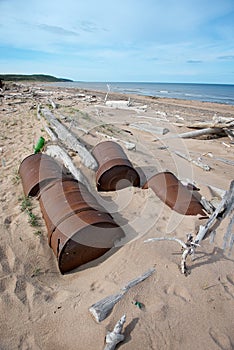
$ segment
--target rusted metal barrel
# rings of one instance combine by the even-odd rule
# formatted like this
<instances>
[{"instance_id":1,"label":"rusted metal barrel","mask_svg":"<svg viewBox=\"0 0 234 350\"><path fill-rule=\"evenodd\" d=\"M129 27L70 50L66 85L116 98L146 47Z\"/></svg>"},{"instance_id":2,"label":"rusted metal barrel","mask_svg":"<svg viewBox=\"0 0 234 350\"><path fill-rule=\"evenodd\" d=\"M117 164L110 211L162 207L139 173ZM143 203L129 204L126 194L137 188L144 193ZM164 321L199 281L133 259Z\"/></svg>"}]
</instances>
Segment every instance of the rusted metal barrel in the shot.
<instances>
[{"instance_id":1,"label":"rusted metal barrel","mask_svg":"<svg viewBox=\"0 0 234 350\"><path fill-rule=\"evenodd\" d=\"M33 154L25 158L21 163L19 168L19 172L22 182L24 192L25 196L35 196L39 194L39 191L51 181L57 179L72 179L67 170L59 164L56 160L45 154L39 153L37 154Z\"/></svg>"},{"instance_id":2,"label":"rusted metal barrel","mask_svg":"<svg viewBox=\"0 0 234 350\"><path fill-rule=\"evenodd\" d=\"M95 210L91 210L89 211L84 211L69 217L59 224L51 236L51 246L58 260L58 265L61 273L65 273L97 258L103 255L114 246L114 242L124 236L124 232L122 230L114 221L109 214L100 212Z\"/></svg>"},{"instance_id":3,"label":"rusted metal barrel","mask_svg":"<svg viewBox=\"0 0 234 350\"><path fill-rule=\"evenodd\" d=\"M186 188L177 178L173 173L169 172L163 172L155 175L148 180L143 187L143 189L151 188L160 199L171 208L181 214L188 215L195 215L200 214L204 216L206 214L203 207L197 198L193 194L193 193Z\"/></svg>"},{"instance_id":4,"label":"rusted metal barrel","mask_svg":"<svg viewBox=\"0 0 234 350\"><path fill-rule=\"evenodd\" d=\"M130 186L130 185L138 187L140 186L140 179L139 175L129 160L127 156L120 145L115 142L111 141L105 141L98 144L93 148L92 153L98 162L99 166L98 170L96 172L96 179L97 189L100 191L112 191L126 187Z\"/></svg>"},{"instance_id":5,"label":"rusted metal barrel","mask_svg":"<svg viewBox=\"0 0 234 350\"><path fill-rule=\"evenodd\" d=\"M64 273L101 256L114 246L114 242L124 236L124 232L114 221L110 214L106 213L104 208L98 203L96 199L83 184L73 181L56 180L51 182L40 192L39 201L43 217L47 226L48 234L48 242L57 258L60 271Z\"/></svg>"},{"instance_id":6,"label":"rusted metal barrel","mask_svg":"<svg viewBox=\"0 0 234 350\"><path fill-rule=\"evenodd\" d=\"M105 211L105 209L99 204L95 198L87 189L84 185L75 181L69 180L65 181L59 180L55 180L50 183L40 192L39 201L41 209L42 214L46 224L48 232L48 240L50 245L51 235L57 226L68 217L86 210L94 210Z\"/></svg>"}]
</instances>

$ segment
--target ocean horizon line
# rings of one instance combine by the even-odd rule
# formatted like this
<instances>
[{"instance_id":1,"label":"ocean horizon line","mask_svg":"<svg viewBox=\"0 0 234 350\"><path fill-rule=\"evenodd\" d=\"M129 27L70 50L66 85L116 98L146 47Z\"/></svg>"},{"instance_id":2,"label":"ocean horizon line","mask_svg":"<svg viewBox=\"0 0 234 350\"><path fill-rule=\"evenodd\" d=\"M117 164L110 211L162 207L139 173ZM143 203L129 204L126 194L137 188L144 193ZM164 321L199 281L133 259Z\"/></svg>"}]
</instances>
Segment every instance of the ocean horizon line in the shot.
<instances>
[{"instance_id":1,"label":"ocean horizon line","mask_svg":"<svg viewBox=\"0 0 234 350\"><path fill-rule=\"evenodd\" d=\"M219 85L234 86L234 83L219 83L193 82L171 82L153 81L102 81L96 80L98 81L86 80L73 80L70 82L77 83L98 83L109 84L113 83L118 84L158 84L170 84L189 85Z\"/></svg>"}]
</instances>

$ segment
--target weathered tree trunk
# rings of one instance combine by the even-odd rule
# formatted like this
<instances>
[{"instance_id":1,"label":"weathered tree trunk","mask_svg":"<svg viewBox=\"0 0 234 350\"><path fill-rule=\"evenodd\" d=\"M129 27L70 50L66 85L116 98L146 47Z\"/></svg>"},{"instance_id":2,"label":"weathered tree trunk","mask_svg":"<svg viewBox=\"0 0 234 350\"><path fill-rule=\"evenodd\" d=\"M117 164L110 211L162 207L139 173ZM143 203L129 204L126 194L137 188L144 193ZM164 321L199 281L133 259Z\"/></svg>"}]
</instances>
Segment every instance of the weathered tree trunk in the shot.
<instances>
[{"instance_id":1,"label":"weathered tree trunk","mask_svg":"<svg viewBox=\"0 0 234 350\"><path fill-rule=\"evenodd\" d=\"M57 145L48 145L46 149L46 153L52 157L61 159L66 168L69 170L74 177L76 179L83 184L89 189L90 189L89 183L87 181L81 171L76 168L71 159L64 149Z\"/></svg>"},{"instance_id":2,"label":"weathered tree trunk","mask_svg":"<svg viewBox=\"0 0 234 350\"><path fill-rule=\"evenodd\" d=\"M98 168L98 164L94 158L84 145L79 142L74 135L72 135L66 127L60 123L56 117L47 109L44 108L40 110L42 114L45 118L49 124L49 125L55 132L60 140L69 148L77 152L78 153L83 164L87 167L93 170L95 170Z\"/></svg>"}]
</instances>

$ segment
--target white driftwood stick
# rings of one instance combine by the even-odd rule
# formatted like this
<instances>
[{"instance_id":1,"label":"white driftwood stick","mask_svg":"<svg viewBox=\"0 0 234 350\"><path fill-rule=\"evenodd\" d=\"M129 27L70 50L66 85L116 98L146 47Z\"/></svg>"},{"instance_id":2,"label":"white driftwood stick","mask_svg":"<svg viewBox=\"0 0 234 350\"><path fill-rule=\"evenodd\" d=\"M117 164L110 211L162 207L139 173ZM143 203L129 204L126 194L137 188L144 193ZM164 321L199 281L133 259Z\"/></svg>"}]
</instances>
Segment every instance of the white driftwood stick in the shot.
<instances>
[{"instance_id":1,"label":"white driftwood stick","mask_svg":"<svg viewBox=\"0 0 234 350\"><path fill-rule=\"evenodd\" d=\"M59 106L51 99L48 100L51 105L53 109L55 109Z\"/></svg>"},{"instance_id":2,"label":"white driftwood stick","mask_svg":"<svg viewBox=\"0 0 234 350\"><path fill-rule=\"evenodd\" d=\"M218 157L214 157L214 159L221 162L231 166L234 166L234 161Z\"/></svg>"},{"instance_id":3,"label":"white driftwood stick","mask_svg":"<svg viewBox=\"0 0 234 350\"><path fill-rule=\"evenodd\" d=\"M122 334L123 326L126 321L126 315L123 315L119 321L116 324L112 332L108 332L105 339L106 345L104 349L105 350L114 350L116 347L116 345L124 340L124 335Z\"/></svg>"},{"instance_id":4,"label":"white driftwood stick","mask_svg":"<svg viewBox=\"0 0 234 350\"><path fill-rule=\"evenodd\" d=\"M116 303L120 300L121 300L125 293L131 288L139 283L143 281L150 276L155 272L155 269L150 269L141 276L131 281L125 286L124 286L118 294L115 294L104 298L91 306L89 309L90 312L97 322L100 322L104 320L111 312Z\"/></svg>"},{"instance_id":5,"label":"white driftwood stick","mask_svg":"<svg viewBox=\"0 0 234 350\"><path fill-rule=\"evenodd\" d=\"M190 248L187 248L187 250L186 248L182 254L181 263L181 270L182 274L186 274L187 270L186 264L186 260L188 256L189 254L190 256L191 251L190 253Z\"/></svg>"},{"instance_id":6,"label":"white driftwood stick","mask_svg":"<svg viewBox=\"0 0 234 350\"><path fill-rule=\"evenodd\" d=\"M83 184L89 189L90 189L90 187L87 181L81 171L77 169L71 159L67 153L64 149L57 145L48 145L46 149L46 153L52 157L61 159L66 168L69 170L74 177L76 179Z\"/></svg>"},{"instance_id":7,"label":"white driftwood stick","mask_svg":"<svg viewBox=\"0 0 234 350\"><path fill-rule=\"evenodd\" d=\"M232 117L228 117L216 116L216 114L213 118L214 123L219 125L220 124L225 124L226 127L234 126L234 118Z\"/></svg>"},{"instance_id":8,"label":"white driftwood stick","mask_svg":"<svg viewBox=\"0 0 234 350\"><path fill-rule=\"evenodd\" d=\"M162 122L160 121L164 122L168 122L169 121L166 117L164 118L152 117L148 116L136 115L135 117L139 118L148 119L152 120L156 122Z\"/></svg>"},{"instance_id":9,"label":"white driftwood stick","mask_svg":"<svg viewBox=\"0 0 234 350\"><path fill-rule=\"evenodd\" d=\"M203 206L207 213L212 214L215 210L215 208L212 203L211 203L207 200L206 199L206 198L202 196L200 200L201 205Z\"/></svg>"},{"instance_id":10,"label":"white driftwood stick","mask_svg":"<svg viewBox=\"0 0 234 350\"><path fill-rule=\"evenodd\" d=\"M67 128L59 122L59 121L48 109L44 108L40 110L42 114L45 118L49 124L51 128L55 131L58 136L59 139L69 148L77 152L78 153L83 164L87 167L94 170L98 168L98 166L97 162L91 154L86 148L84 145L79 142L75 136L71 134Z\"/></svg>"},{"instance_id":11,"label":"white driftwood stick","mask_svg":"<svg viewBox=\"0 0 234 350\"><path fill-rule=\"evenodd\" d=\"M141 276L136 278L128 283L127 285L122 288L122 291L125 293L131 288L143 281L152 275L155 271L155 269L153 268L151 268L142 275Z\"/></svg>"},{"instance_id":12,"label":"white driftwood stick","mask_svg":"<svg viewBox=\"0 0 234 350\"><path fill-rule=\"evenodd\" d=\"M183 242L183 241L175 237L167 237L151 238L143 242L146 243L158 241L174 241L180 244L184 250L182 254L181 263L181 272L184 274L186 274L187 270L186 265L186 259L188 255L190 255L194 254L194 251L197 246L199 246L199 244L192 241L192 237L193 238L191 234L188 234L187 237L187 242Z\"/></svg>"},{"instance_id":13,"label":"white driftwood stick","mask_svg":"<svg viewBox=\"0 0 234 350\"><path fill-rule=\"evenodd\" d=\"M175 237L157 237L159 238L155 237L157 238L150 238L144 241L144 243L149 243L159 241L174 241L178 243L185 249L187 249L186 243L181 240Z\"/></svg>"},{"instance_id":14,"label":"white driftwood stick","mask_svg":"<svg viewBox=\"0 0 234 350\"><path fill-rule=\"evenodd\" d=\"M229 252L231 251L233 242L232 243L234 234L233 228L234 226L234 215L233 215L230 221L226 232L223 239L223 249L225 250L227 248L228 242L229 240Z\"/></svg>"},{"instance_id":15,"label":"white driftwood stick","mask_svg":"<svg viewBox=\"0 0 234 350\"><path fill-rule=\"evenodd\" d=\"M206 171L210 171L211 168L206 164L203 163L199 160L193 160L190 156L186 156L188 155L182 153L179 151L173 151L173 153L174 153L180 157L190 162Z\"/></svg>"},{"instance_id":16,"label":"white driftwood stick","mask_svg":"<svg viewBox=\"0 0 234 350\"><path fill-rule=\"evenodd\" d=\"M37 119L40 120L41 120L40 110L41 108L41 104L38 104L37 109Z\"/></svg>"},{"instance_id":17,"label":"white driftwood stick","mask_svg":"<svg viewBox=\"0 0 234 350\"><path fill-rule=\"evenodd\" d=\"M130 100L111 100L105 102L106 106L114 108L123 109L128 108L130 105Z\"/></svg>"},{"instance_id":18,"label":"white driftwood stick","mask_svg":"<svg viewBox=\"0 0 234 350\"><path fill-rule=\"evenodd\" d=\"M218 117L213 117L213 121L197 122L192 124L186 125L189 128L201 129L208 128L218 128L222 129L227 128L232 128L234 125L234 118Z\"/></svg>"},{"instance_id":19,"label":"white driftwood stick","mask_svg":"<svg viewBox=\"0 0 234 350\"><path fill-rule=\"evenodd\" d=\"M230 129L225 129L225 132L232 142L233 140L234 142L234 128Z\"/></svg>"},{"instance_id":20,"label":"white driftwood stick","mask_svg":"<svg viewBox=\"0 0 234 350\"><path fill-rule=\"evenodd\" d=\"M133 123L128 126L131 127L131 128L147 132L153 134L165 135L165 134L169 132L169 129L162 127L157 127L150 124L142 123Z\"/></svg>"}]
</instances>

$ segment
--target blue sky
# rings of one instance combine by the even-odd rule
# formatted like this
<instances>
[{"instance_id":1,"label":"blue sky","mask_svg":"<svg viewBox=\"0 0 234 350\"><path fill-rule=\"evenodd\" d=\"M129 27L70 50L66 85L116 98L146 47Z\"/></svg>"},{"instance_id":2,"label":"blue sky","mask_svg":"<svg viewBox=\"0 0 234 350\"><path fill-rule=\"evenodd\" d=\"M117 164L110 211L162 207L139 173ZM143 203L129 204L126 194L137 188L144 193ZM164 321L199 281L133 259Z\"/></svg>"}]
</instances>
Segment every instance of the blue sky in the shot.
<instances>
[{"instance_id":1,"label":"blue sky","mask_svg":"<svg viewBox=\"0 0 234 350\"><path fill-rule=\"evenodd\" d=\"M43 73L83 81L125 81L223 83L234 84L234 0L113 0L65 0L0 0L0 73L20 73L24 74Z\"/></svg>"}]
</instances>

